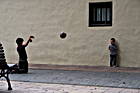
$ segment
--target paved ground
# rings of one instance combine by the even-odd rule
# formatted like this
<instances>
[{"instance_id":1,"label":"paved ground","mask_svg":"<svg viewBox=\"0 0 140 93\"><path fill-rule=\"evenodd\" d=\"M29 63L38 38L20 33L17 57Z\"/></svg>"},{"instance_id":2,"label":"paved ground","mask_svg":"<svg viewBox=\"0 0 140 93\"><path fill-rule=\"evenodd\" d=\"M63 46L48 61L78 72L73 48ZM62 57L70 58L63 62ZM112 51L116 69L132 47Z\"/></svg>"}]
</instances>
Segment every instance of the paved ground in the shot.
<instances>
[{"instance_id":1,"label":"paved ground","mask_svg":"<svg viewBox=\"0 0 140 93\"><path fill-rule=\"evenodd\" d=\"M140 93L140 73L135 73L117 72L102 72L84 71L73 71L55 70L36 70L30 69L28 74L11 74L10 77L13 89L12 91L7 91L7 84L5 80L3 79L0 80L0 93Z\"/></svg>"},{"instance_id":2,"label":"paved ground","mask_svg":"<svg viewBox=\"0 0 140 93\"><path fill-rule=\"evenodd\" d=\"M12 91L8 91L7 89L6 82L4 81L0 81L0 93L140 93L140 90L136 89L132 89L118 88L101 87L89 86L85 86L71 85L55 84L40 83L24 82L17 82L13 81L11 82L13 87L13 90Z\"/></svg>"},{"instance_id":3,"label":"paved ground","mask_svg":"<svg viewBox=\"0 0 140 93\"><path fill-rule=\"evenodd\" d=\"M55 70L34 70L30 69L29 74L12 74L10 78L12 79L10 80L19 81L34 82L38 83L38 82L42 83L59 84L64 84L81 85L99 86L106 87L112 87L125 88L129 88L140 89L140 73L133 73L115 72L102 72L84 71L73 71Z\"/></svg>"}]
</instances>

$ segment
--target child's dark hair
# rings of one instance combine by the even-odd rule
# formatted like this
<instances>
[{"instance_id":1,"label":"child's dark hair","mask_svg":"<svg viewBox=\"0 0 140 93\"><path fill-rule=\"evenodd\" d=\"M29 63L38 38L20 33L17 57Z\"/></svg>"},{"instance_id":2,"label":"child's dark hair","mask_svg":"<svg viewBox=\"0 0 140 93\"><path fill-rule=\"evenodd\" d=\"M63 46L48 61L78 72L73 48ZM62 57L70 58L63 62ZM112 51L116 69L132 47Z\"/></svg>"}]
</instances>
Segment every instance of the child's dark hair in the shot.
<instances>
[{"instance_id":1,"label":"child's dark hair","mask_svg":"<svg viewBox=\"0 0 140 93\"><path fill-rule=\"evenodd\" d=\"M111 38L111 39L114 43L116 41L115 38Z\"/></svg>"},{"instance_id":2,"label":"child's dark hair","mask_svg":"<svg viewBox=\"0 0 140 93\"><path fill-rule=\"evenodd\" d=\"M16 42L19 46L20 43L21 45L24 40L23 39L23 38L18 38L17 37Z\"/></svg>"}]
</instances>

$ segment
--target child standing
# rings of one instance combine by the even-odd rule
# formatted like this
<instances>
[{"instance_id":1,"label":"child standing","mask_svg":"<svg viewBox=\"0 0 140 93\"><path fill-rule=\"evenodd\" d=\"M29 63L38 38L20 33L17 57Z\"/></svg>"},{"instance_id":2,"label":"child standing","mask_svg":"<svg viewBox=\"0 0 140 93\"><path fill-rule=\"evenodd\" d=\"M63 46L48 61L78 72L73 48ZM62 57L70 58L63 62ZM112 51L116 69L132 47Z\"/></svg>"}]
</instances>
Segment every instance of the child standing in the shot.
<instances>
[{"instance_id":1,"label":"child standing","mask_svg":"<svg viewBox=\"0 0 140 93\"><path fill-rule=\"evenodd\" d=\"M28 46L29 42L32 42L32 38L35 38L32 36L30 36L28 40L24 45L23 42L24 41L23 38L17 38L16 42L18 46L17 47L17 51L19 55L19 65L18 63L19 69L19 73L28 73L28 64L27 57L28 59L27 54L25 48Z\"/></svg>"},{"instance_id":2,"label":"child standing","mask_svg":"<svg viewBox=\"0 0 140 93\"><path fill-rule=\"evenodd\" d=\"M118 51L118 47L117 47L115 38L111 38L110 41L109 49L110 51L110 67L116 67L117 65L117 59Z\"/></svg>"}]
</instances>

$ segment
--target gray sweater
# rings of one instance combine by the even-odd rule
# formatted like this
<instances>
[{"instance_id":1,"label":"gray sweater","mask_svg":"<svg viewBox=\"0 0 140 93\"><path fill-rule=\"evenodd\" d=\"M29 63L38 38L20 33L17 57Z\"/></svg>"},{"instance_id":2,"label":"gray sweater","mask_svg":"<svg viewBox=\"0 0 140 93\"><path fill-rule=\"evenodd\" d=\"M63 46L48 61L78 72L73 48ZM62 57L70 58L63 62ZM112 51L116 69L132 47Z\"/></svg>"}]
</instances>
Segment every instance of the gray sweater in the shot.
<instances>
[{"instance_id":1,"label":"gray sweater","mask_svg":"<svg viewBox=\"0 0 140 93\"><path fill-rule=\"evenodd\" d=\"M118 50L117 45L115 44L111 44L110 46L109 44L110 55L117 55L118 53L117 54Z\"/></svg>"}]
</instances>

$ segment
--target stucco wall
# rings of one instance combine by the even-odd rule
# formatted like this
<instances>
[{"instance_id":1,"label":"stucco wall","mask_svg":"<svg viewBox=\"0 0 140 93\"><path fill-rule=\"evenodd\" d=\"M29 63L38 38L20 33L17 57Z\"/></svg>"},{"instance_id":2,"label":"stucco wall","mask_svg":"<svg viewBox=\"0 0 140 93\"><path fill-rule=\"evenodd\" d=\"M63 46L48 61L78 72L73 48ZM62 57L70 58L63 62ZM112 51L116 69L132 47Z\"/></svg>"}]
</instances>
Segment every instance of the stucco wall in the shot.
<instances>
[{"instance_id":1,"label":"stucco wall","mask_svg":"<svg viewBox=\"0 0 140 93\"><path fill-rule=\"evenodd\" d=\"M37 38L31 43L27 49L29 58L29 62L33 64L46 64L69 65L79 65L102 66L109 66L109 52L107 47L108 45L108 41L111 37L115 37L118 40L120 48L120 56L121 58L120 65L124 67L140 67L140 48L139 50L140 44L140 26L139 28L140 22L140 0L113 0L113 26L109 27L104 27L88 28L88 2L108 1L112 0L1 0L0 3L0 42L2 42L4 47L8 63L18 63L18 56L16 52L16 45L15 41L17 37L23 37L26 41L29 35L33 35ZM68 36L63 40L58 37L61 32L66 32Z\"/></svg>"}]
</instances>

